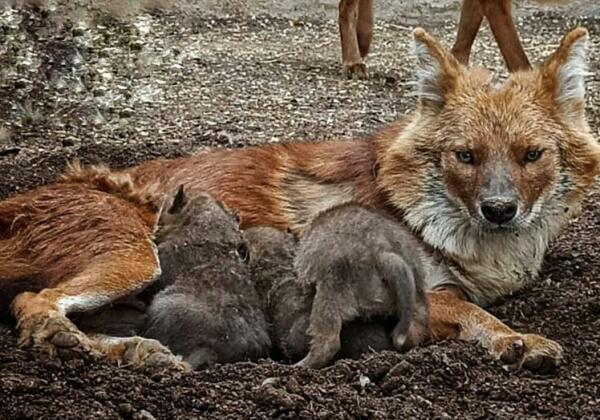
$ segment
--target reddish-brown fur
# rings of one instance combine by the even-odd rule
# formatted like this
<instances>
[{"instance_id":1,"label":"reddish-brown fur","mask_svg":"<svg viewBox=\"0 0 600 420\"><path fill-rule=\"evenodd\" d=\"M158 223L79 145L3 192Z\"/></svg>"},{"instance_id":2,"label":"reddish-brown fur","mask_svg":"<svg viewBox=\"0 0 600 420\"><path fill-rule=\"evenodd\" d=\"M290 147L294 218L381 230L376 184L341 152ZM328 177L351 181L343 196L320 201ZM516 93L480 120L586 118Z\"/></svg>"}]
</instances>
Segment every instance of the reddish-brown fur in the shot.
<instances>
[{"instance_id":1,"label":"reddish-brown fur","mask_svg":"<svg viewBox=\"0 0 600 420\"><path fill-rule=\"evenodd\" d=\"M65 314L74 310L90 310L142 288L151 281L158 268L150 241L163 197L173 193L181 183L192 196L205 190L239 214L242 226L268 225L301 234L314 215L337 204L354 200L366 206L387 208L416 232L430 252L429 264L437 275L430 279L431 329L437 339L452 337L478 341L503 360L532 368L554 367L561 358L561 346L543 337L517 333L475 305L512 292L537 273L549 242L575 213L596 178L600 165L600 148L591 135L584 115L583 78L587 32L580 28L569 33L555 52L539 70L513 74L501 88L491 87L484 71L469 71L422 29L414 31L419 61L419 105L415 112L369 139L315 143L291 143L225 151L215 151L183 159L152 161L116 174L94 169L30 192L0 203L1 245L11 252L0 256L0 267L12 267L12 271L3 273L4 287L29 291L37 279L52 278L53 288L19 294L11 304L21 330L21 344L33 344L50 352L76 341L88 350L95 345L66 321ZM496 181L500 174L510 180L522 211L533 218L513 227L519 237L504 229L486 231L477 216L477 206L490 181ZM522 159L525 150L545 148L542 158L524 165ZM457 149L464 149L476 156L473 163L457 161ZM77 340L68 340L59 335L65 331ZM109 354L116 350L100 346L100 351Z\"/></svg>"},{"instance_id":2,"label":"reddish-brown fur","mask_svg":"<svg viewBox=\"0 0 600 420\"><path fill-rule=\"evenodd\" d=\"M173 191L179 185L185 184L188 192L206 191L229 207L236 210L241 219L241 228L257 225L268 225L283 229L290 227L299 233L308 221L298 216L297 208L303 204L303 195L310 195L311 185L315 183L326 185L345 183L351 184L353 200L368 206L379 206L384 204L376 183L376 142L365 139L356 141L311 143L306 142L275 144L236 150L223 150L172 160L157 160L146 163L127 171L140 185L156 182L160 191L165 192ZM403 123L399 123L384 131L382 136L392 136L401 130ZM303 180L306 188L302 188Z\"/></svg>"},{"instance_id":3,"label":"reddish-brown fur","mask_svg":"<svg viewBox=\"0 0 600 420\"><path fill-rule=\"evenodd\" d=\"M58 182L5 200L0 206L0 290L9 291L1 296L9 301L21 290L37 291L49 287L53 287L67 279L83 272L92 257L105 256L109 265L114 253L135 249L138 242L149 240L155 228L158 198L152 196L148 188L135 188L128 176L111 173L105 168L82 168L75 164ZM81 243L88 243L92 246L81 247ZM23 281L28 286L20 286Z\"/></svg>"}]
</instances>

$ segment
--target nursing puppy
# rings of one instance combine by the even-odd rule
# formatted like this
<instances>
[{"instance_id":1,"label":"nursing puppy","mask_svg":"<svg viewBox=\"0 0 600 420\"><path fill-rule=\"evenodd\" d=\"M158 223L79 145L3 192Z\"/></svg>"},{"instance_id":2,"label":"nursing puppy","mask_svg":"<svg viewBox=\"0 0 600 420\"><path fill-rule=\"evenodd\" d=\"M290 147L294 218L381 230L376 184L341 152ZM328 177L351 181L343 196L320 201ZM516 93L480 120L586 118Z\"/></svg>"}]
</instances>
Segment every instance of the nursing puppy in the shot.
<instances>
[{"instance_id":1,"label":"nursing puppy","mask_svg":"<svg viewBox=\"0 0 600 420\"><path fill-rule=\"evenodd\" d=\"M308 353L309 338L307 332L314 293L310 288L298 282L294 268L294 258L298 244L295 235L268 226L260 226L247 229L243 234L247 242L249 251L249 264L257 290L264 304L264 309L272 326L271 331L271 338L274 348L274 358L282 358L289 361L298 361Z\"/></svg>"},{"instance_id":2,"label":"nursing puppy","mask_svg":"<svg viewBox=\"0 0 600 420\"><path fill-rule=\"evenodd\" d=\"M184 183L190 196L207 192L238 213L242 229L265 225L302 235L312 219L322 210L351 200L369 208L383 208L414 232L436 270L428 277L429 331L433 341L452 339L477 342L505 364L534 371L552 371L562 362L563 350L559 343L540 335L515 331L482 308L538 279L545 253L564 227L580 213L584 198L593 189L600 171L600 147L586 118L585 82L589 33L578 27L564 36L556 51L534 70L512 73L504 83L497 85L487 71L465 67L436 39L420 28L413 31L418 100L415 109L396 122L370 136L348 141L337 139L320 142L287 142L228 150L214 150L183 158L153 160L122 171L93 167L73 167L57 181L0 201L0 312L9 311L16 320L20 347L31 347L55 356L64 348L122 362L123 341L98 340L83 333L67 318L75 313L92 312L150 286L161 274L153 237L165 198Z\"/></svg>"},{"instance_id":3,"label":"nursing puppy","mask_svg":"<svg viewBox=\"0 0 600 420\"><path fill-rule=\"evenodd\" d=\"M293 268L289 242L285 234L268 228L249 229L246 234L250 247L250 264L264 269L269 263L280 268L278 278L272 282L268 296L268 309L273 325L273 338L286 358L296 360L308 354L299 364L308 367L321 367L327 365L341 350L341 356L356 357L370 350L379 351L394 348L402 350L420 343L426 335L428 310L423 288L424 271L420 261L421 256L418 243L401 225L384 215L353 204L345 204L324 212L315 219L300 242ZM398 321L390 336L383 323L369 321L369 317L395 317ZM266 243L270 251L261 251Z\"/></svg>"},{"instance_id":4,"label":"nursing puppy","mask_svg":"<svg viewBox=\"0 0 600 420\"><path fill-rule=\"evenodd\" d=\"M247 254L245 243L238 228L238 220L207 194L202 194L188 202L181 189L169 209L161 215L157 237L159 257L163 272L159 282L159 288L166 287L153 298L147 312L147 324L143 335L158 340L180 356L195 369L213 364L257 359L268 356L271 345L266 322L257 293L244 260Z\"/></svg>"},{"instance_id":5,"label":"nursing puppy","mask_svg":"<svg viewBox=\"0 0 600 420\"><path fill-rule=\"evenodd\" d=\"M405 350L418 344L426 338L428 327L428 307L424 289L427 273L422 263L423 254L419 243L403 225L383 214L352 203L334 207L320 214L314 219L301 241L295 261L295 266L299 282L315 290L308 330L311 339L309 354L297 364L301 366L317 368L327 365L341 348L340 337L343 322L375 316L397 316L398 322L392 332L392 343L397 350Z\"/></svg>"}]
</instances>

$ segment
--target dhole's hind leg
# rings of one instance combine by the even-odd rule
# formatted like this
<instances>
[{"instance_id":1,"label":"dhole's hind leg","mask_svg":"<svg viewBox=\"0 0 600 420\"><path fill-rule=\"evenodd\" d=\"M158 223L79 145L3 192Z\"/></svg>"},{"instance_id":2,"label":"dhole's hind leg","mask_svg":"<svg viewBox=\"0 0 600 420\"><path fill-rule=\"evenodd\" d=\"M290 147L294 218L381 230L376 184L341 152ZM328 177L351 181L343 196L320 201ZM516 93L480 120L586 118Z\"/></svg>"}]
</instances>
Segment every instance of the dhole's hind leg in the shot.
<instances>
[{"instance_id":1,"label":"dhole's hind leg","mask_svg":"<svg viewBox=\"0 0 600 420\"><path fill-rule=\"evenodd\" d=\"M481 0L463 0L457 35L455 43L451 51L457 60L463 64L468 65L472 46L476 37L483 19L483 12L481 3Z\"/></svg>"},{"instance_id":2,"label":"dhole's hind leg","mask_svg":"<svg viewBox=\"0 0 600 420\"><path fill-rule=\"evenodd\" d=\"M341 41L342 53L342 69L344 76L351 78L354 74L360 78L366 77L366 67L362 62L357 35L357 28L359 20L359 12L360 0L340 0L338 20Z\"/></svg>"},{"instance_id":3,"label":"dhole's hind leg","mask_svg":"<svg viewBox=\"0 0 600 420\"><path fill-rule=\"evenodd\" d=\"M109 359L120 365L129 366L136 368L142 367L175 369L188 371L192 369L189 364L182 361L181 357L173 355L169 349L157 340L137 336L127 337L115 337L99 334L93 334L89 336L94 342L96 348Z\"/></svg>"},{"instance_id":4,"label":"dhole's hind leg","mask_svg":"<svg viewBox=\"0 0 600 420\"><path fill-rule=\"evenodd\" d=\"M484 8L484 12L489 23L494 36L498 44L508 69L510 72L531 70L531 66L522 46L519 35L512 17L511 0L505 0L503 1L496 1L486 2Z\"/></svg>"},{"instance_id":5,"label":"dhole's hind leg","mask_svg":"<svg viewBox=\"0 0 600 420\"><path fill-rule=\"evenodd\" d=\"M65 357L75 351L88 353L94 356L99 356L91 341L68 319L57 303L63 294L53 289L45 289L38 293L25 292L18 295L12 302L11 309L16 319L19 332L18 345L22 347L34 347L52 356L57 356Z\"/></svg>"},{"instance_id":6,"label":"dhole's hind leg","mask_svg":"<svg viewBox=\"0 0 600 420\"><path fill-rule=\"evenodd\" d=\"M82 271L73 277L60 282L55 287L45 289L37 293L25 292L18 295L11 304L11 309L17 321L20 346L31 346L52 355L67 356L82 352L95 356L104 356L118 363L122 362L128 347L117 341L98 342L80 331L66 316L71 313L91 311L102 307L120 298L139 291L154 280L160 273L159 265L154 246L149 240L141 240L136 244L131 244L123 249L116 249L112 252L92 259Z\"/></svg>"},{"instance_id":7,"label":"dhole's hind leg","mask_svg":"<svg viewBox=\"0 0 600 420\"><path fill-rule=\"evenodd\" d=\"M356 28L358 45L361 57L363 58L368 54L373 34L373 0L359 0L357 26L357 30Z\"/></svg>"}]
</instances>

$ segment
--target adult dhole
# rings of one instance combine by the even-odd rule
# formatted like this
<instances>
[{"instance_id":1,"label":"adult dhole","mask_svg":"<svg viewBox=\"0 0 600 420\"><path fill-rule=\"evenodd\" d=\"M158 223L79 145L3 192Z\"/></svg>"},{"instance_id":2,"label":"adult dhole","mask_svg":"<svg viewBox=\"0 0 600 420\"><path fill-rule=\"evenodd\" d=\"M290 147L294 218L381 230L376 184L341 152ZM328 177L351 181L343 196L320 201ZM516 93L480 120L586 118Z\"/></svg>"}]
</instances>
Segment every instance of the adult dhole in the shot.
<instances>
[{"instance_id":1,"label":"adult dhole","mask_svg":"<svg viewBox=\"0 0 600 420\"><path fill-rule=\"evenodd\" d=\"M18 324L21 345L31 345L52 353L59 347L74 347L120 359L122 347L113 350L108 339L99 346L96 339L82 334L67 318L68 313L94 310L124 296L134 294L152 282L161 271L152 236L164 201L182 183L191 197L206 191L239 214L242 228L265 225L301 234L316 213L345 202L356 202L364 206L385 209L413 230L437 268L427 285L430 314L429 332L433 339L455 338L478 341L503 362L532 369L555 368L563 353L559 344L540 335L517 333L479 307L511 293L537 277L549 243L579 211L585 194L593 188L599 170L600 150L584 115L587 31L579 27L566 35L555 52L538 69L513 73L501 86L493 85L486 70L466 68L434 38L421 29L414 30L418 85L418 105L411 114L368 138L350 141L294 142L211 152L172 160L154 160L118 173L107 169L74 167L56 183L0 201L0 294L6 307L9 302Z\"/></svg>"}]
</instances>

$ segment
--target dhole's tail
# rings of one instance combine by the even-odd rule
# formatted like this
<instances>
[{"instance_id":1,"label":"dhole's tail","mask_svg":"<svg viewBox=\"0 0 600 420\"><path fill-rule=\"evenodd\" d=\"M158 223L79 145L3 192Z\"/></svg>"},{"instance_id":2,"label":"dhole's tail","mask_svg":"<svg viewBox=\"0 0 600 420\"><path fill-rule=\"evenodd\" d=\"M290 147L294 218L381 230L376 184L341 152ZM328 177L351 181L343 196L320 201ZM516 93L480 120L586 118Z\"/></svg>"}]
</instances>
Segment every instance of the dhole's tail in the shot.
<instances>
[{"instance_id":1,"label":"dhole's tail","mask_svg":"<svg viewBox=\"0 0 600 420\"><path fill-rule=\"evenodd\" d=\"M398 323L394 329L393 334L393 344L399 350L403 349L408 337L409 332L415 311L416 303L416 289L414 273L410 266L397 254L389 252L383 252L378 257L378 267L385 280L388 282L396 299L397 307Z\"/></svg>"}]
</instances>

